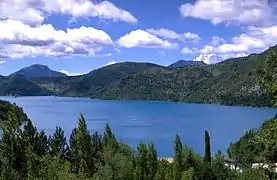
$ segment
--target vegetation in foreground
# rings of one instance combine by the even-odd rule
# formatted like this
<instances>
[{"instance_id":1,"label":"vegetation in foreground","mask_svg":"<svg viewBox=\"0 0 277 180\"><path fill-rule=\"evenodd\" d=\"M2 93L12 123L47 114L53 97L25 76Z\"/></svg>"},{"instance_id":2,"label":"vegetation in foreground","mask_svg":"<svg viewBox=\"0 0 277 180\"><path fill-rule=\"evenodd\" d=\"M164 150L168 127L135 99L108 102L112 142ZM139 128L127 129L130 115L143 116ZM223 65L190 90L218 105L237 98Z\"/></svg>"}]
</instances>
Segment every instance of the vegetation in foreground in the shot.
<instances>
[{"instance_id":1,"label":"vegetation in foreground","mask_svg":"<svg viewBox=\"0 0 277 180\"><path fill-rule=\"evenodd\" d=\"M99 135L97 132L90 133L87 128L86 122L83 116L80 116L77 127L73 130L68 141L64 135L64 131L58 126L53 135L47 137L44 131L37 131L30 120L23 124L14 104L6 117L5 115L2 137L2 141L0 145L0 179L7 180L15 179L22 180L28 179L29 180L63 180L67 179L100 180L200 180L219 180L270 179L274 179L277 175L270 169L253 169L240 163L241 172L238 170L233 170L225 165L223 154L219 151L213 158L211 154L210 139L209 133L205 131L205 152L203 158L181 142L181 138L177 135L174 142L174 159L172 163L162 159L159 159L153 143L148 144L140 143L135 151L127 145L117 141L115 136L107 124L104 133ZM272 152L268 148L267 151Z\"/></svg>"}]
</instances>

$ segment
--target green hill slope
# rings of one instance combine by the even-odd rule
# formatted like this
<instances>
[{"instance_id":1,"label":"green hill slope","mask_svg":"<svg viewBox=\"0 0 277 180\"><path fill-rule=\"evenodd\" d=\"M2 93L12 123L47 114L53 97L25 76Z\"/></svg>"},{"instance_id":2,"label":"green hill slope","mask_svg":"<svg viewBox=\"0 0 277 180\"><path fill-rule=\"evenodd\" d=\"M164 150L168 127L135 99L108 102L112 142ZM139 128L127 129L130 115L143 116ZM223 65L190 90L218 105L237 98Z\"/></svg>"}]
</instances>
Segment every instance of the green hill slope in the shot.
<instances>
[{"instance_id":1,"label":"green hill slope","mask_svg":"<svg viewBox=\"0 0 277 180\"><path fill-rule=\"evenodd\" d=\"M72 96L87 97L105 99L121 99L144 100L164 100L201 103L212 103L232 105L266 106L269 104L267 95L263 89L259 85L260 76L257 71L261 68L265 68L265 57L272 51L277 51L277 47L275 46L260 54L255 54L245 57L230 59L217 64L209 65L199 65L176 68L169 68L149 63L141 63L129 62L119 63L101 68L84 75L72 77L52 77L27 79L22 76L18 76L0 77L0 95L7 95L11 94L24 95L46 95L53 94L59 96Z\"/></svg>"},{"instance_id":2,"label":"green hill slope","mask_svg":"<svg viewBox=\"0 0 277 180\"><path fill-rule=\"evenodd\" d=\"M19 75L13 75L11 76L0 78L0 95L2 96L9 95L28 96L35 96L52 95L50 94L53 93L48 90L41 87L32 81L27 79L23 76Z\"/></svg>"}]
</instances>

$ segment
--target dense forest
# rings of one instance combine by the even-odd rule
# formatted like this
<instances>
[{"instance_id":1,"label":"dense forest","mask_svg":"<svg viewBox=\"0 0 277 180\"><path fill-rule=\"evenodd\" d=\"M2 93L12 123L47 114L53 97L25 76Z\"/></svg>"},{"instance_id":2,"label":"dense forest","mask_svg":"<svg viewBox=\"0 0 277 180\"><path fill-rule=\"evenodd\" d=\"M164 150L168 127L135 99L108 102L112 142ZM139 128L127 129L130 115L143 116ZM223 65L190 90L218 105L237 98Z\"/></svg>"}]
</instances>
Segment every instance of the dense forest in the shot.
<instances>
[{"instance_id":1,"label":"dense forest","mask_svg":"<svg viewBox=\"0 0 277 180\"><path fill-rule=\"evenodd\" d=\"M266 67L265 59L269 55L277 51L277 45L260 54L253 54L248 56L226 60L217 64L207 65L203 64L173 68L165 67L149 63L139 63L129 62L119 63L101 68L84 75L71 77L61 77L31 78L15 75L6 77L0 76L0 95L17 95L21 96L44 95L49 95L77 97L89 97L99 99L118 99L141 100L158 100L188 102L199 103L211 103L231 105L266 106L270 105L268 93L261 84L260 79L260 70Z\"/></svg>"},{"instance_id":2,"label":"dense forest","mask_svg":"<svg viewBox=\"0 0 277 180\"><path fill-rule=\"evenodd\" d=\"M277 116L267 121L258 129L249 131L238 141L231 144L227 152L228 156L219 151L213 156L211 153L211 143L212 139L207 131L203 132L203 142L205 146L203 157L182 143L180 136L177 134L173 143L173 162L159 157L157 152L153 143L146 144L142 142L134 149L116 139L116 136L107 124L103 134L96 132L89 132L87 127L85 118L81 114L78 121L77 128L73 129L69 139L67 140L62 129L56 126L56 130L52 135L47 136L44 131L38 131L32 124L31 120L27 119L22 120L22 115L21 110L14 105L1 101L2 133L2 137L0 145L0 179L7 180L15 179L22 180L35 180L39 179L46 180L73 180L77 179L86 180L257 180L270 180L277 179L277 175L275 170L275 166L277 155L276 131L277 125ZM276 99L277 88L276 74L277 56L275 52L267 56L266 61L265 68L260 70L261 78L260 83L267 92L270 98L272 105L276 107L277 97ZM226 157L231 161L236 168L226 165ZM256 163L262 163L256 167L252 165Z\"/></svg>"}]
</instances>

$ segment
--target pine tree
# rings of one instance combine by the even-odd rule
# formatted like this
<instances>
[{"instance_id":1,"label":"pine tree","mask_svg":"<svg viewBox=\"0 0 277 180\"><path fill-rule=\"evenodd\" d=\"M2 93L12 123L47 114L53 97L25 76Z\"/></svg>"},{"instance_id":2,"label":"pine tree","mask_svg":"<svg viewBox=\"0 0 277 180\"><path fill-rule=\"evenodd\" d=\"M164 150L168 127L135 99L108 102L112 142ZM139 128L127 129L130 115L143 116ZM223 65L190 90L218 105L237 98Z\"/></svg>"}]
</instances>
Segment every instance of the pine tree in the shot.
<instances>
[{"instance_id":1,"label":"pine tree","mask_svg":"<svg viewBox=\"0 0 277 180\"><path fill-rule=\"evenodd\" d=\"M211 161L211 154L210 141L210 137L208 131L205 131L205 152L204 161L210 163Z\"/></svg>"},{"instance_id":2,"label":"pine tree","mask_svg":"<svg viewBox=\"0 0 277 180\"><path fill-rule=\"evenodd\" d=\"M148 146L147 158L148 166L149 171L148 180L154 180L157 170L158 163L157 160L157 153L156 151L153 143L150 143Z\"/></svg>"},{"instance_id":3,"label":"pine tree","mask_svg":"<svg viewBox=\"0 0 277 180\"><path fill-rule=\"evenodd\" d=\"M115 136L111 130L110 126L107 124L106 123L105 130L103 136L103 145L107 148L111 148L115 151L119 150L118 149L118 143L115 137Z\"/></svg>"},{"instance_id":4,"label":"pine tree","mask_svg":"<svg viewBox=\"0 0 277 180\"><path fill-rule=\"evenodd\" d=\"M148 176L149 172L148 165L148 150L145 144L144 143L140 143L137 148L137 153L135 163L136 167L135 172L135 179L138 180L146 180Z\"/></svg>"},{"instance_id":5,"label":"pine tree","mask_svg":"<svg viewBox=\"0 0 277 180\"><path fill-rule=\"evenodd\" d=\"M49 145L48 138L44 131L40 131L39 133L36 133L35 142L34 151L38 156L42 156L46 155L49 151Z\"/></svg>"},{"instance_id":6,"label":"pine tree","mask_svg":"<svg viewBox=\"0 0 277 180\"><path fill-rule=\"evenodd\" d=\"M183 169L183 163L184 165L183 160L184 160L183 153L183 146L179 135L177 134L175 139L174 150L174 159L175 175L175 180L180 180L181 178L181 172Z\"/></svg>"},{"instance_id":7,"label":"pine tree","mask_svg":"<svg viewBox=\"0 0 277 180\"><path fill-rule=\"evenodd\" d=\"M16 107L14 104L8 114L8 118L4 123L2 130L2 142L0 145L1 149L0 154L1 155L2 167L3 171L1 176L4 177L8 174L14 175L14 177L20 174L23 178L25 176L26 168L25 151L24 146L24 142L22 138L21 122L16 112Z\"/></svg>"},{"instance_id":8,"label":"pine tree","mask_svg":"<svg viewBox=\"0 0 277 180\"><path fill-rule=\"evenodd\" d=\"M70 144L69 151L69 159L71 166L71 171L76 174L80 173L79 172L79 161L80 163L78 155L77 136L77 128L74 128L72 131L69 141L69 146Z\"/></svg>"},{"instance_id":9,"label":"pine tree","mask_svg":"<svg viewBox=\"0 0 277 180\"><path fill-rule=\"evenodd\" d=\"M51 135L49 141L50 148L50 152L52 156L58 156L58 155L63 159L65 159L67 152L67 148L66 137L64 136L64 132L61 127L56 127L56 130L52 137Z\"/></svg>"},{"instance_id":10,"label":"pine tree","mask_svg":"<svg viewBox=\"0 0 277 180\"><path fill-rule=\"evenodd\" d=\"M101 154L101 153L103 149L102 140L101 135L100 137L96 131L92 136L92 154L94 162L95 167L96 169L97 165L103 164L103 158Z\"/></svg>"}]
</instances>

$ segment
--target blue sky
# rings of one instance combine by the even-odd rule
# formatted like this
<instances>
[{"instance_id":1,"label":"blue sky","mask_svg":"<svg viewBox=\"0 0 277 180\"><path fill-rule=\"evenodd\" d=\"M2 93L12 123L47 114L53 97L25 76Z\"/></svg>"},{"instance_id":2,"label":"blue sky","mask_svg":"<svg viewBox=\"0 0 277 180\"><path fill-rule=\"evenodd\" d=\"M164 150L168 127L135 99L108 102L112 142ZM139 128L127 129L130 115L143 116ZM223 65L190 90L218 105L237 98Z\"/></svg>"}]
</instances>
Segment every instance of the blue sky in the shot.
<instances>
[{"instance_id":1,"label":"blue sky","mask_svg":"<svg viewBox=\"0 0 277 180\"><path fill-rule=\"evenodd\" d=\"M245 56L254 52L260 52L277 43L277 34L276 13L274 1L260 0L162 0L114 0L110 1L94 0L1 0L0 5L0 74L7 75L23 67L36 63L48 65L50 68L70 74L81 74L109 64L126 61L149 62L165 65L171 64L179 59L201 61L210 64L219 62L232 57Z\"/></svg>"}]
</instances>

